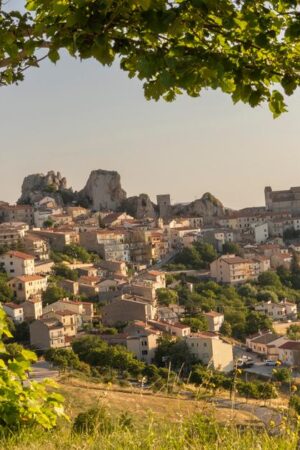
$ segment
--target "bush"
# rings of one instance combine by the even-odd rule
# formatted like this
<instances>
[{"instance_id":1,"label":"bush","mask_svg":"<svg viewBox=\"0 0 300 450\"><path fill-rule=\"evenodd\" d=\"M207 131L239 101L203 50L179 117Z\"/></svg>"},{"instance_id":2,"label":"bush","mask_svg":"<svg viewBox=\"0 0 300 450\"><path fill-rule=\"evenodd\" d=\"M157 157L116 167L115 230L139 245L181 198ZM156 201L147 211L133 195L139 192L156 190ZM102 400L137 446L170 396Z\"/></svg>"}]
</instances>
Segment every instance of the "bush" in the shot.
<instances>
[{"instance_id":1,"label":"bush","mask_svg":"<svg viewBox=\"0 0 300 450\"><path fill-rule=\"evenodd\" d=\"M113 430L113 421L106 408L102 406L91 408L85 412L81 413L75 418L73 426L73 430L75 433L92 434L99 432L103 434L110 434Z\"/></svg>"}]
</instances>

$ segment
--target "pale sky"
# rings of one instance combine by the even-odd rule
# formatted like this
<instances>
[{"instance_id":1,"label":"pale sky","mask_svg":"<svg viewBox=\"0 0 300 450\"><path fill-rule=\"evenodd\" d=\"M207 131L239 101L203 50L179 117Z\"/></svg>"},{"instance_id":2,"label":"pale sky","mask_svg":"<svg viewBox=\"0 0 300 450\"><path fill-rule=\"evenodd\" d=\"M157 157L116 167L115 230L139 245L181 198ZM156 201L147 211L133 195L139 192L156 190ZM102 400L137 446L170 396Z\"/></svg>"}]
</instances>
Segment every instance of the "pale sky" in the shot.
<instances>
[{"instance_id":1,"label":"pale sky","mask_svg":"<svg viewBox=\"0 0 300 450\"><path fill-rule=\"evenodd\" d=\"M253 109L244 105L233 105L230 98L222 93L207 91L200 98L194 99L182 96L172 103L145 101L141 83L137 80L131 80L116 66L104 69L96 62L91 61L79 62L66 55L55 65L44 61L40 69L30 69L26 74L25 81L18 86L0 87L1 150L0 155L0 200L15 202L19 196L23 177L29 174L57 170L67 177L68 185L77 190L83 187L91 170L96 169L116 170L120 173L123 187L129 196L145 192L155 201L156 194L170 193L173 202L193 200L208 191L218 197L226 206L236 208L264 204L264 185L271 185L275 190L300 185L299 119L300 115L300 91L289 101L289 112L274 121L266 107Z\"/></svg>"}]
</instances>

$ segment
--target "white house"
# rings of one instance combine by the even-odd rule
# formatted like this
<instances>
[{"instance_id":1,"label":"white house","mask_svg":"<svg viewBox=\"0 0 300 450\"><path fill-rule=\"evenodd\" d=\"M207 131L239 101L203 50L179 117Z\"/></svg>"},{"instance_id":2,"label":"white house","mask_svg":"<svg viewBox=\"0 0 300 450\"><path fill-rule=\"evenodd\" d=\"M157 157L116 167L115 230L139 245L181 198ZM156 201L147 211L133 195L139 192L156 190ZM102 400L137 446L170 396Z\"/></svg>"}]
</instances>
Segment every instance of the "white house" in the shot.
<instances>
[{"instance_id":1,"label":"white house","mask_svg":"<svg viewBox=\"0 0 300 450\"><path fill-rule=\"evenodd\" d=\"M33 275L35 272L34 256L21 252L17 251L10 251L0 256L0 265L5 269L6 273L10 276Z\"/></svg>"}]
</instances>

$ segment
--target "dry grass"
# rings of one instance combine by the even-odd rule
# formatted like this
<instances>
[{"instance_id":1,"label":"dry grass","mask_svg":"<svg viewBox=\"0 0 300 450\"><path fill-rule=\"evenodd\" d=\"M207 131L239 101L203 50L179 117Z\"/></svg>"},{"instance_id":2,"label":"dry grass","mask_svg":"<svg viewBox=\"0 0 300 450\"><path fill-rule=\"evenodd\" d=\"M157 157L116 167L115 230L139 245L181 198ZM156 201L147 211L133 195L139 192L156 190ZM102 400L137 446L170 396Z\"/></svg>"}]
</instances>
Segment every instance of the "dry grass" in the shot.
<instances>
[{"instance_id":1,"label":"dry grass","mask_svg":"<svg viewBox=\"0 0 300 450\"><path fill-rule=\"evenodd\" d=\"M273 327L276 333L277 333L280 335L285 335L289 326L294 325L300 325L300 321L296 322L287 322L277 323L273 323Z\"/></svg>"},{"instance_id":2,"label":"dry grass","mask_svg":"<svg viewBox=\"0 0 300 450\"><path fill-rule=\"evenodd\" d=\"M197 412L199 412L216 417L219 422L226 422L232 419L235 423L244 424L258 424L260 423L254 415L250 413L242 411L233 411L229 408L219 408L204 400L195 400L180 396L165 395L161 393L157 393L143 392L138 389L122 388L115 385L110 386L83 381L75 378L61 379L59 389L66 399L66 406L68 414L72 417L98 403L104 404L114 413L128 412L136 417L145 418L150 414L158 418L162 418L173 421L180 420L184 417L188 417Z\"/></svg>"}]
</instances>

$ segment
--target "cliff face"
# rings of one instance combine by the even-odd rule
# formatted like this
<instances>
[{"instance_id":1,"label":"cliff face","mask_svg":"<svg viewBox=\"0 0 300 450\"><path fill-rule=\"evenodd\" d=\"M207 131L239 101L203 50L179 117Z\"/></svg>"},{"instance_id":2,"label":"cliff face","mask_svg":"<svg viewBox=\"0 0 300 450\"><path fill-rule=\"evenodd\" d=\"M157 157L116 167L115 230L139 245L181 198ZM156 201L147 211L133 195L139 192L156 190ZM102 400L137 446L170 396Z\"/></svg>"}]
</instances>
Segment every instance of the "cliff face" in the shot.
<instances>
[{"instance_id":1,"label":"cliff face","mask_svg":"<svg viewBox=\"0 0 300 450\"><path fill-rule=\"evenodd\" d=\"M115 171L108 171L99 169L92 171L85 186L78 194L80 201L84 201L95 211L106 209L114 211L118 209L126 198L126 192L122 189L120 177L119 173Z\"/></svg>"},{"instance_id":2,"label":"cliff face","mask_svg":"<svg viewBox=\"0 0 300 450\"><path fill-rule=\"evenodd\" d=\"M122 203L121 208L129 214L138 219L149 218L155 218L156 216L155 205L151 201L147 194L141 194L138 196L134 196L127 199Z\"/></svg>"},{"instance_id":3,"label":"cliff face","mask_svg":"<svg viewBox=\"0 0 300 450\"><path fill-rule=\"evenodd\" d=\"M64 193L72 194L72 190L67 189L67 182L66 178L61 176L60 172L49 171L46 175L42 174L34 174L26 176L23 181L20 200L19 198L18 203L25 203L32 204L40 200L45 196L49 196L54 198L58 204L64 204L62 196L63 192Z\"/></svg>"},{"instance_id":4,"label":"cliff face","mask_svg":"<svg viewBox=\"0 0 300 450\"><path fill-rule=\"evenodd\" d=\"M218 218L224 216L225 212L225 208L221 202L215 197L209 193L205 193L200 200L198 199L188 204L184 204L174 205L172 208L173 215L194 216L202 216L204 220L204 224L211 224Z\"/></svg>"}]
</instances>

